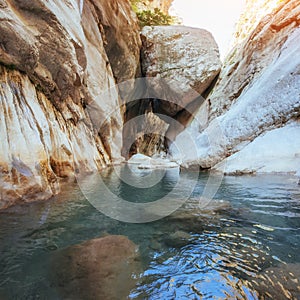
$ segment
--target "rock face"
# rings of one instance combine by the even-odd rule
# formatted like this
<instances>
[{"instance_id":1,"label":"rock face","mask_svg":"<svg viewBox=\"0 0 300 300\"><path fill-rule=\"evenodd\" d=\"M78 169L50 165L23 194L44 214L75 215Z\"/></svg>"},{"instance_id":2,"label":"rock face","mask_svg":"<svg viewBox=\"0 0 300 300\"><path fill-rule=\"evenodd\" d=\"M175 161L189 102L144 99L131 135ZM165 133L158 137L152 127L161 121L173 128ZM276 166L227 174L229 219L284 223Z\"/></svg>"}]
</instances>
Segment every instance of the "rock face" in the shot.
<instances>
[{"instance_id":1,"label":"rock face","mask_svg":"<svg viewBox=\"0 0 300 300\"><path fill-rule=\"evenodd\" d=\"M246 4L243 12L242 13L236 26L234 44L236 45L242 43L251 33L257 26L261 20L266 16L272 13L273 10L283 1L279 0L246 0Z\"/></svg>"},{"instance_id":2,"label":"rock face","mask_svg":"<svg viewBox=\"0 0 300 300\"><path fill-rule=\"evenodd\" d=\"M114 88L115 78L119 81L132 78L139 73L139 54L140 40L137 26L128 1L84 1L83 7L76 1L51 1L35 0L29 1L0 1L1 8L0 41L0 95L0 131L1 135L0 158L0 208L6 207L18 200L25 201L48 198L59 191L59 177L69 176L76 172L91 171L121 159L120 151L122 144L121 139L122 116L119 109L120 105L118 91Z\"/></svg>"},{"instance_id":3,"label":"rock face","mask_svg":"<svg viewBox=\"0 0 300 300\"><path fill-rule=\"evenodd\" d=\"M221 171L227 174L236 174L261 172L265 173L274 172L296 172L300 165L300 140L299 136L300 128L300 122L292 122L283 127L274 129L262 134L240 150L218 164L214 166L214 169Z\"/></svg>"},{"instance_id":4,"label":"rock face","mask_svg":"<svg viewBox=\"0 0 300 300\"><path fill-rule=\"evenodd\" d=\"M297 37L297 28L299 28L299 6L297 1L289 1L285 0L276 8L270 13L266 15L258 22L252 21L253 25L258 24L252 31L249 27L244 28L246 37L243 41L237 38L237 43L241 41L241 44L236 46L227 57L223 67L217 84L209 99L211 107L210 112L210 119L225 113L238 100L243 96L262 75L273 67L281 59L281 54L287 45L290 49L285 50L285 55L292 57L293 51L296 51L295 46L292 41ZM241 37L243 36L243 29L238 27L238 31ZM249 9L253 8L255 2L251 1L252 5ZM275 4L274 1L269 0L268 2ZM283 70L282 77L287 70ZM273 77L271 82L276 81ZM265 6L267 1L264 1ZM289 44L286 39L289 39ZM297 62L295 61L295 68Z\"/></svg>"},{"instance_id":5,"label":"rock face","mask_svg":"<svg viewBox=\"0 0 300 300\"><path fill-rule=\"evenodd\" d=\"M127 158L132 146L137 151L152 155L166 149L175 139L180 149L186 148L185 157L181 158L185 166L197 164L204 168L214 168L225 173L282 172L296 171L300 169L300 154L298 148L300 99L299 95L300 75L299 43L300 39L300 9L297 0L264 0L247 2L247 10L253 10L257 4L267 14L259 22L260 15L252 13L245 25L245 13L241 18L237 31L235 47L226 60L214 89L210 91L216 80L221 65L217 46L212 36L205 30L176 26L144 27L141 41L135 16L127 0L45 1L0 0L0 137L0 210L19 201L45 200L60 191L60 178L72 176L76 173L90 172L122 159L121 152ZM141 72L148 78L158 79L156 84L150 83L148 87L154 97L126 106L126 112L114 84L140 76ZM158 7L166 13L172 1L149 1L144 2L147 8ZM137 127L122 129L125 122L146 113L145 119ZM187 141L194 141L195 147L189 147ZM200 95L208 96L204 104ZM140 48L142 44L141 63L140 65ZM192 117L197 118L190 124ZM174 147L169 150L174 154Z\"/></svg>"},{"instance_id":6,"label":"rock face","mask_svg":"<svg viewBox=\"0 0 300 300\"><path fill-rule=\"evenodd\" d=\"M300 152L293 146L282 155L275 148L279 145L288 148L295 142L295 137L300 135L299 119L300 103L299 88L300 80L299 71L300 59L298 54L300 49L300 21L299 17L300 8L296 0L282 1L274 11L262 19L257 26L241 45L237 46L227 58L215 88L209 96L206 102L207 109L204 117L208 122L199 130L199 122L194 121L188 129L177 138L176 142L184 145L187 136L192 136L198 151L190 154L188 149L183 159L185 165L199 164L204 168L211 168L223 160L222 169L218 164L217 169L225 172L228 167L231 173L267 172L288 171L293 172L299 169L300 159ZM257 153L254 149L264 149L257 159ZM224 161L225 158L237 152L236 156ZM202 115L198 115L199 120L203 119L203 110ZM275 141L270 139L277 137ZM282 165L286 165L283 171ZM227 167L223 168L228 161ZM276 160L281 160L280 164Z\"/></svg>"},{"instance_id":7,"label":"rock face","mask_svg":"<svg viewBox=\"0 0 300 300\"><path fill-rule=\"evenodd\" d=\"M57 283L59 292L64 299L126 299L129 294L131 289L135 286L137 276L140 270L140 266L138 260L138 255L137 246L125 237L112 235L87 241L81 244L70 247L57 253L53 262L53 279L55 286Z\"/></svg>"},{"instance_id":8,"label":"rock face","mask_svg":"<svg viewBox=\"0 0 300 300\"><path fill-rule=\"evenodd\" d=\"M150 140L150 144L154 145L151 149L147 148L143 153L149 155L155 153L152 148L155 148L163 150L168 148L169 142L174 140L175 136L184 129L192 116L189 111L195 112L203 101L201 96L209 87L220 71L221 65L217 44L211 34L205 30L180 26L161 26L149 27L143 27L141 35L142 40L141 61L143 74L148 80L148 86L152 91L151 99L145 104L145 109L152 112L164 121L167 126L167 131L163 131L154 130L160 134L154 137L143 139L144 143ZM129 140L124 142L125 148L129 149L131 145L128 145L132 135L137 135L138 131L142 132L154 128L157 121L153 118L144 121L145 126L135 131L123 133ZM135 109L131 106L125 120L129 120ZM161 141L161 136L165 137L164 147L156 147ZM135 115L144 113L138 110ZM138 146L141 150L144 147ZM163 124L159 126L163 129Z\"/></svg>"},{"instance_id":9,"label":"rock face","mask_svg":"<svg viewBox=\"0 0 300 300\"><path fill-rule=\"evenodd\" d=\"M173 102L161 102L157 104L157 112L165 113L167 115L173 117L194 100L194 90L201 95L210 85L219 72L221 67L218 47L212 35L206 30L181 26L160 26L150 27L148 26L143 28L141 35L143 44L142 51L142 69L144 77L162 78L169 82L175 81L175 85L170 85L170 91L164 92L165 85L161 86L157 85L154 87L158 97L164 94Z\"/></svg>"},{"instance_id":10,"label":"rock face","mask_svg":"<svg viewBox=\"0 0 300 300\"><path fill-rule=\"evenodd\" d=\"M130 79L141 76L140 67L140 53L141 41L138 33L139 29L135 15L132 11L128 1L124 0L120 1L116 0L98 0L92 2L97 12L101 26L101 31L105 50L107 55L115 77L118 83Z\"/></svg>"}]
</instances>

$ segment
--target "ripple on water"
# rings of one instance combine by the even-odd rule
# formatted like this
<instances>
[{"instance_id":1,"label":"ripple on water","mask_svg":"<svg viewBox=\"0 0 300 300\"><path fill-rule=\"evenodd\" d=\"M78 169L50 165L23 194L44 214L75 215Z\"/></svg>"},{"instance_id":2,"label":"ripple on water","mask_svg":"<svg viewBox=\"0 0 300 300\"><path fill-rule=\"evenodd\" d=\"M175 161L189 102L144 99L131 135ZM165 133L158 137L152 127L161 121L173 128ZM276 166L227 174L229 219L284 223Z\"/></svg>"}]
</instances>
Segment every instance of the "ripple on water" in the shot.
<instances>
[{"instance_id":1,"label":"ripple on water","mask_svg":"<svg viewBox=\"0 0 300 300\"><path fill-rule=\"evenodd\" d=\"M84 198L77 186L73 184L67 184L63 194L49 201L16 207L0 213L0 298L7 299L34 298L58 299L57 290L52 286L48 275L54 253L70 246L98 237L114 234L124 235L138 245L141 258L142 271L138 279L138 284L131 290L130 299L257 299L262 296L273 299L296 299L300 297L299 285L300 241L300 187L294 185L288 176L267 176L225 177L216 198L227 200L213 202L203 210L197 209L197 202L207 178L207 174L201 173L192 200L182 208L169 217L149 224L127 224L107 218L92 207ZM123 196L135 193L114 176L106 170L109 175L107 179L112 189ZM158 185L155 195L167 193L162 186ZM187 185L191 177L183 173L183 180L187 176ZM168 188L174 184L174 177ZM140 198L145 191L139 191Z\"/></svg>"}]
</instances>

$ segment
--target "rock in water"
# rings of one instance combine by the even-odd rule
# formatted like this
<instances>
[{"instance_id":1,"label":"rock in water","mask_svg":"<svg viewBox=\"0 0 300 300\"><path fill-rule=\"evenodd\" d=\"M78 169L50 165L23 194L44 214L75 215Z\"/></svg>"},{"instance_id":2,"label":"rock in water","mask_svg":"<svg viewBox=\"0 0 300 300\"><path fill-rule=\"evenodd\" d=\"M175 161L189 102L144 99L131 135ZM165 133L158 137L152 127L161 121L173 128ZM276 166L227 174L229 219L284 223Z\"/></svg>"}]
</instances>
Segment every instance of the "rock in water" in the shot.
<instances>
[{"instance_id":1,"label":"rock in water","mask_svg":"<svg viewBox=\"0 0 300 300\"><path fill-rule=\"evenodd\" d=\"M145 155L141 154L135 154L128 160L128 164L130 164L137 165L139 169L161 169L174 168L178 168L179 166L176 162L170 161L170 160L166 158L154 157L149 157Z\"/></svg>"},{"instance_id":2,"label":"rock in water","mask_svg":"<svg viewBox=\"0 0 300 300\"><path fill-rule=\"evenodd\" d=\"M260 273L259 274L256 279L250 280L250 284L254 287L258 294L260 299L276 299L280 300L289 299L299 299L300 295L300 263L289 263L287 264L282 264L278 266L274 267L270 267Z\"/></svg>"},{"instance_id":3,"label":"rock in water","mask_svg":"<svg viewBox=\"0 0 300 300\"><path fill-rule=\"evenodd\" d=\"M55 254L53 265L53 279L54 285L58 287L58 291L64 299L126 299L129 294L131 289L135 286L140 267L138 260L138 255L137 246L124 236L112 235L104 237L93 239L78 245L72 246Z\"/></svg>"},{"instance_id":4,"label":"rock in water","mask_svg":"<svg viewBox=\"0 0 300 300\"><path fill-rule=\"evenodd\" d=\"M192 237L193 236L184 231L179 230L171 234L165 238L165 242L168 246L172 247L179 248L189 243L189 242Z\"/></svg>"}]
</instances>

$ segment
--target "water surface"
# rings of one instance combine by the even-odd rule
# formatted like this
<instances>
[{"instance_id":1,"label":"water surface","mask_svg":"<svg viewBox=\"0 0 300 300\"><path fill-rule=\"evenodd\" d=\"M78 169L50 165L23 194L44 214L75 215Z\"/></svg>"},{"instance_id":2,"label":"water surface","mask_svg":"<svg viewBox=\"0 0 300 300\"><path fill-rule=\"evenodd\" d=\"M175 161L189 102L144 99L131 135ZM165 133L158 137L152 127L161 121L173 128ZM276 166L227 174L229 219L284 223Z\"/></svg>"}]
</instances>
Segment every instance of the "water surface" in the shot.
<instances>
[{"instance_id":1,"label":"water surface","mask_svg":"<svg viewBox=\"0 0 300 300\"><path fill-rule=\"evenodd\" d=\"M103 179L113 194L135 203L144 203L157 200L171 192L180 199L186 194L185 188L175 189L179 177L188 189L191 185L195 185L191 194L192 204L187 204L176 215L145 224L130 224L111 219L100 212L85 198L77 184L69 183L64 186L62 194L48 201L16 206L0 213L0 299L61 299L58 291L51 278L51 260L57 251L93 238L110 234L124 235L139 246L142 268L137 285L131 292L128 298L135 299L258 299L260 295L272 295L276 289L277 299L300 298L299 286L300 260L300 190L295 177L287 175L268 175L233 177L225 177L214 199L223 199L231 204L219 212L199 214L193 212L193 206L200 197L208 178L209 173L200 173L195 182L195 172L181 172L179 176L174 169L164 174L157 169L148 179L159 180L154 186L146 188L138 188L121 181L118 174L131 172L127 167L121 167L117 173L112 169L102 171ZM131 179L142 185L148 172L135 175ZM95 184L89 196L101 198L102 194ZM280 281L280 287L275 289L273 285L275 281Z\"/></svg>"}]
</instances>

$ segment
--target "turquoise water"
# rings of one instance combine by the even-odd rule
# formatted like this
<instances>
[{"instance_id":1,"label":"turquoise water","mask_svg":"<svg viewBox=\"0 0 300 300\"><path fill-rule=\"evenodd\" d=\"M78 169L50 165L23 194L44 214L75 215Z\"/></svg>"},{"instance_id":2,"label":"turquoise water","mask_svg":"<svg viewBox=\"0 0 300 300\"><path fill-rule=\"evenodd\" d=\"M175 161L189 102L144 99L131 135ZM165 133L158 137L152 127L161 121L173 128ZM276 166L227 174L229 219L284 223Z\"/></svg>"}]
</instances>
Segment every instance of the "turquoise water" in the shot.
<instances>
[{"instance_id":1,"label":"turquoise water","mask_svg":"<svg viewBox=\"0 0 300 300\"><path fill-rule=\"evenodd\" d=\"M300 250L300 189L295 178L288 175L261 175L257 176L224 177L215 198L230 202L220 211L213 213L209 211L202 214L196 213L195 201L189 202L180 209L181 217L174 215L149 223L134 224L121 222L105 216L86 200L77 184L73 183L65 184L62 194L48 201L13 207L0 213L0 299L61 299L57 290L51 279L51 258L61 249L96 237L112 234L124 235L139 246L142 268L137 284L128 297L132 299L258 299L260 295L271 295L274 290L273 284L278 281L282 287L276 293L277 299L300 299ZM164 173L158 170L152 171L151 176L146 171L133 176L130 180L136 180L135 186L146 181L159 180L153 187L138 188L121 181L113 168L101 172L104 181L114 195L120 196L131 202L143 203L156 200L173 191L172 197L183 198L192 185L194 190L190 196L193 200L198 199L203 191L209 175L208 173L197 173L195 182L195 172L182 172L178 175L175 170ZM90 197L100 197L105 194L91 181L91 190ZM117 172L130 173L129 167L121 167ZM266 276L268 270L275 270L275 276ZM176 188L176 182L180 179L184 185ZM281 277L282 272L293 273Z\"/></svg>"}]
</instances>

